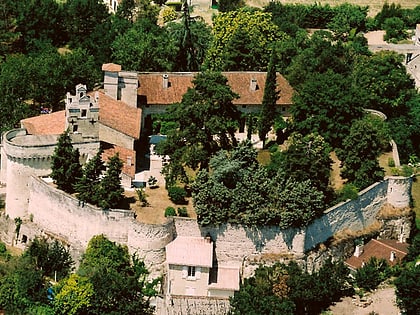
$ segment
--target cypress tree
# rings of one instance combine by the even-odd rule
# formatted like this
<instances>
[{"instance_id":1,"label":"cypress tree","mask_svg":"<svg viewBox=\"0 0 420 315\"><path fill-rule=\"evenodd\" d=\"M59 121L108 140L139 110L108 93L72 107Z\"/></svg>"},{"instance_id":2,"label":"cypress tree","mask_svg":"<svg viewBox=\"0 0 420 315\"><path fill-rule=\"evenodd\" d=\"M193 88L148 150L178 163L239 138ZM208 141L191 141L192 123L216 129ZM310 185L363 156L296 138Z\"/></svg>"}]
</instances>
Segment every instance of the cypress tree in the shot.
<instances>
[{"instance_id":1,"label":"cypress tree","mask_svg":"<svg viewBox=\"0 0 420 315\"><path fill-rule=\"evenodd\" d=\"M80 155L78 149L74 149L72 145L68 130L59 136L58 142L53 154L52 158L51 167L52 171L51 176L58 188L68 193L74 193L74 185L77 181L82 175L81 166L79 161Z\"/></svg>"},{"instance_id":2,"label":"cypress tree","mask_svg":"<svg viewBox=\"0 0 420 315\"><path fill-rule=\"evenodd\" d=\"M265 145L266 135L270 130L274 123L276 115L276 103L279 97L279 93L276 89L276 64L277 60L275 51L273 50L268 67L263 98L258 124L258 131L260 140L263 141L263 146Z\"/></svg>"}]
</instances>

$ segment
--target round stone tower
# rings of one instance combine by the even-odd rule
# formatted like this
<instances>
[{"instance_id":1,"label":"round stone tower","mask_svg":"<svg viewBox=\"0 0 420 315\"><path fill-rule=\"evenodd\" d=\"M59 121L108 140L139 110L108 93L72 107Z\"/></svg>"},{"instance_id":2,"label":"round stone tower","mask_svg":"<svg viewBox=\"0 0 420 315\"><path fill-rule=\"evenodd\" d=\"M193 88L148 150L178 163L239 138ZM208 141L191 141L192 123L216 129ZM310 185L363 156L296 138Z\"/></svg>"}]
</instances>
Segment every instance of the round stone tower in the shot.
<instances>
[{"instance_id":1,"label":"round stone tower","mask_svg":"<svg viewBox=\"0 0 420 315\"><path fill-rule=\"evenodd\" d=\"M388 188L387 197L388 203L395 207L400 208L409 207L411 198L412 177L390 176L388 179Z\"/></svg>"}]
</instances>

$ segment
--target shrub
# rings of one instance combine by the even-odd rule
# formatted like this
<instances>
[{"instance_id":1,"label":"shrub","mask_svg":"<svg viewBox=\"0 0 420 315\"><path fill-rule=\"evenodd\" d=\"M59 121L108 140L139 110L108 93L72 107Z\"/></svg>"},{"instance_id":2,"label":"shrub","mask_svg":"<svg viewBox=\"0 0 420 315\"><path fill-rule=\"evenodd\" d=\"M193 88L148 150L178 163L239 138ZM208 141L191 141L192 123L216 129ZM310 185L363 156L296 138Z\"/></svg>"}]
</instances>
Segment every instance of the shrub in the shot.
<instances>
[{"instance_id":1,"label":"shrub","mask_svg":"<svg viewBox=\"0 0 420 315\"><path fill-rule=\"evenodd\" d=\"M174 208L170 206L168 206L165 210L164 216L167 217L172 216L176 216L176 213L175 208Z\"/></svg>"},{"instance_id":2,"label":"shrub","mask_svg":"<svg viewBox=\"0 0 420 315\"><path fill-rule=\"evenodd\" d=\"M168 188L168 195L171 201L177 204L181 205L186 203L185 199L186 195L186 192L184 188L176 186L172 186Z\"/></svg>"},{"instance_id":3,"label":"shrub","mask_svg":"<svg viewBox=\"0 0 420 315\"><path fill-rule=\"evenodd\" d=\"M390 157L389 159L388 157L388 166L391 167L395 167L395 163L394 159Z\"/></svg>"},{"instance_id":4,"label":"shrub","mask_svg":"<svg viewBox=\"0 0 420 315\"><path fill-rule=\"evenodd\" d=\"M358 189L355 185L351 184L345 184L342 188L342 189L338 191L337 196L338 202L345 201L349 199L354 200L358 198Z\"/></svg>"},{"instance_id":5,"label":"shrub","mask_svg":"<svg viewBox=\"0 0 420 315\"><path fill-rule=\"evenodd\" d=\"M136 192L140 202L143 207L147 207L149 204L148 200L147 202L147 197L148 197L144 190L140 188L141 189L136 189Z\"/></svg>"},{"instance_id":6,"label":"shrub","mask_svg":"<svg viewBox=\"0 0 420 315\"><path fill-rule=\"evenodd\" d=\"M379 259L372 257L364 266L358 269L355 275L355 281L358 287L370 291L376 289L382 281L383 281L387 278L389 271L389 267L384 259Z\"/></svg>"},{"instance_id":7,"label":"shrub","mask_svg":"<svg viewBox=\"0 0 420 315\"><path fill-rule=\"evenodd\" d=\"M158 187L157 183L157 179L154 176L150 176L148 179L147 183L149 187L153 189Z\"/></svg>"},{"instance_id":8,"label":"shrub","mask_svg":"<svg viewBox=\"0 0 420 315\"><path fill-rule=\"evenodd\" d=\"M166 23L172 21L174 21L177 17L177 15L174 7L170 6L166 6L163 10L162 14L163 22Z\"/></svg>"},{"instance_id":9,"label":"shrub","mask_svg":"<svg viewBox=\"0 0 420 315\"><path fill-rule=\"evenodd\" d=\"M186 207L181 207L183 208L178 208L177 210L179 218L180 217L188 217L188 213Z\"/></svg>"}]
</instances>

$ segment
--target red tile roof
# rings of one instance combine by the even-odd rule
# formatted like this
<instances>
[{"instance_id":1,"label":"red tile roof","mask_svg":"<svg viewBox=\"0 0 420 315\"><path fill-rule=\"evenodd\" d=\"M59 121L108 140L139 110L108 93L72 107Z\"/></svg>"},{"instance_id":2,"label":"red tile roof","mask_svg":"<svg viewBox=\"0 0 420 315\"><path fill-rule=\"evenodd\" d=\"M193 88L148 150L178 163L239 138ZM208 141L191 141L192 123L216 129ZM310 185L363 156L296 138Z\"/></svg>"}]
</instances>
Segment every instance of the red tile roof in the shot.
<instances>
[{"instance_id":1,"label":"red tile roof","mask_svg":"<svg viewBox=\"0 0 420 315\"><path fill-rule=\"evenodd\" d=\"M166 105L176 103L181 101L183 96L189 87L193 87L192 80L197 73L141 73L138 75L139 83L138 94L143 102L151 105L155 104L162 105ZM264 92L266 76L266 72L224 72L223 75L225 75L232 90L240 96L239 98L232 102L237 105L246 105L261 104ZM285 78L281 74L277 74L277 84L280 97L276 104L280 105L287 105L292 104L293 89ZM163 75L168 74L169 88L163 88ZM257 89L253 91L250 88L251 79L255 79L257 84Z\"/></svg>"},{"instance_id":2,"label":"red tile roof","mask_svg":"<svg viewBox=\"0 0 420 315\"><path fill-rule=\"evenodd\" d=\"M109 96L108 96L101 92L99 92L99 121L103 124L135 139L139 139L140 135L141 115L141 109L128 106L127 104L121 101L118 101Z\"/></svg>"},{"instance_id":3,"label":"red tile roof","mask_svg":"<svg viewBox=\"0 0 420 315\"><path fill-rule=\"evenodd\" d=\"M22 127L26 129L29 134L36 135L58 135L63 133L65 129L65 110L59 111L49 114L42 114L42 115L29 118L21 120Z\"/></svg>"},{"instance_id":4,"label":"red tile roof","mask_svg":"<svg viewBox=\"0 0 420 315\"><path fill-rule=\"evenodd\" d=\"M401 243L395 240L381 240L371 239L367 244L363 246L363 252L359 257L353 256L346 260L346 264L353 269L357 269L361 267L363 263L369 262L370 258L375 257L379 259L385 259L389 265L394 265L398 263L406 256L408 252L408 248L409 244L405 243ZM391 252L394 252L396 257L393 261L390 260Z\"/></svg>"},{"instance_id":5,"label":"red tile roof","mask_svg":"<svg viewBox=\"0 0 420 315\"><path fill-rule=\"evenodd\" d=\"M119 156L119 157L123 163L122 172L134 179L135 173L136 152L133 150L114 145L108 144L106 144L104 150L104 151L101 157L103 161L108 162L109 158L113 157L117 152ZM127 163L130 161L130 164Z\"/></svg>"}]
</instances>

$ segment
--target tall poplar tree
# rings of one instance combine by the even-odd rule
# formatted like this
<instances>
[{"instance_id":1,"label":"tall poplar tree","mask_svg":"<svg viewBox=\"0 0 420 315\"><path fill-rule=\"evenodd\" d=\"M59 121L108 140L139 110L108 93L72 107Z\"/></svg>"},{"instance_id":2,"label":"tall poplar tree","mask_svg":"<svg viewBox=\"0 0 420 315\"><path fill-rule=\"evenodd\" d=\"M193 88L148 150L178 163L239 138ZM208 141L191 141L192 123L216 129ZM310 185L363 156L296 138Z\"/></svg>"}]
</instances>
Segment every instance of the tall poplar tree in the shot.
<instances>
[{"instance_id":1,"label":"tall poplar tree","mask_svg":"<svg viewBox=\"0 0 420 315\"><path fill-rule=\"evenodd\" d=\"M264 147L267 134L270 130L274 123L276 115L276 103L279 97L279 91L277 91L276 74L276 61L277 63L276 53L273 51L269 62L264 92L261 110L259 119L258 124L258 131L260 140L263 141L263 145Z\"/></svg>"},{"instance_id":2,"label":"tall poplar tree","mask_svg":"<svg viewBox=\"0 0 420 315\"><path fill-rule=\"evenodd\" d=\"M104 176L99 185L95 186L98 187L95 192L96 196L95 197L98 202L98 204L102 209L116 208L124 198L124 190L121 186L121 180L120 176L123 164L123 163L117 154L109 159L107 166L107 170Z\"/></svg>"}]
</instances>

